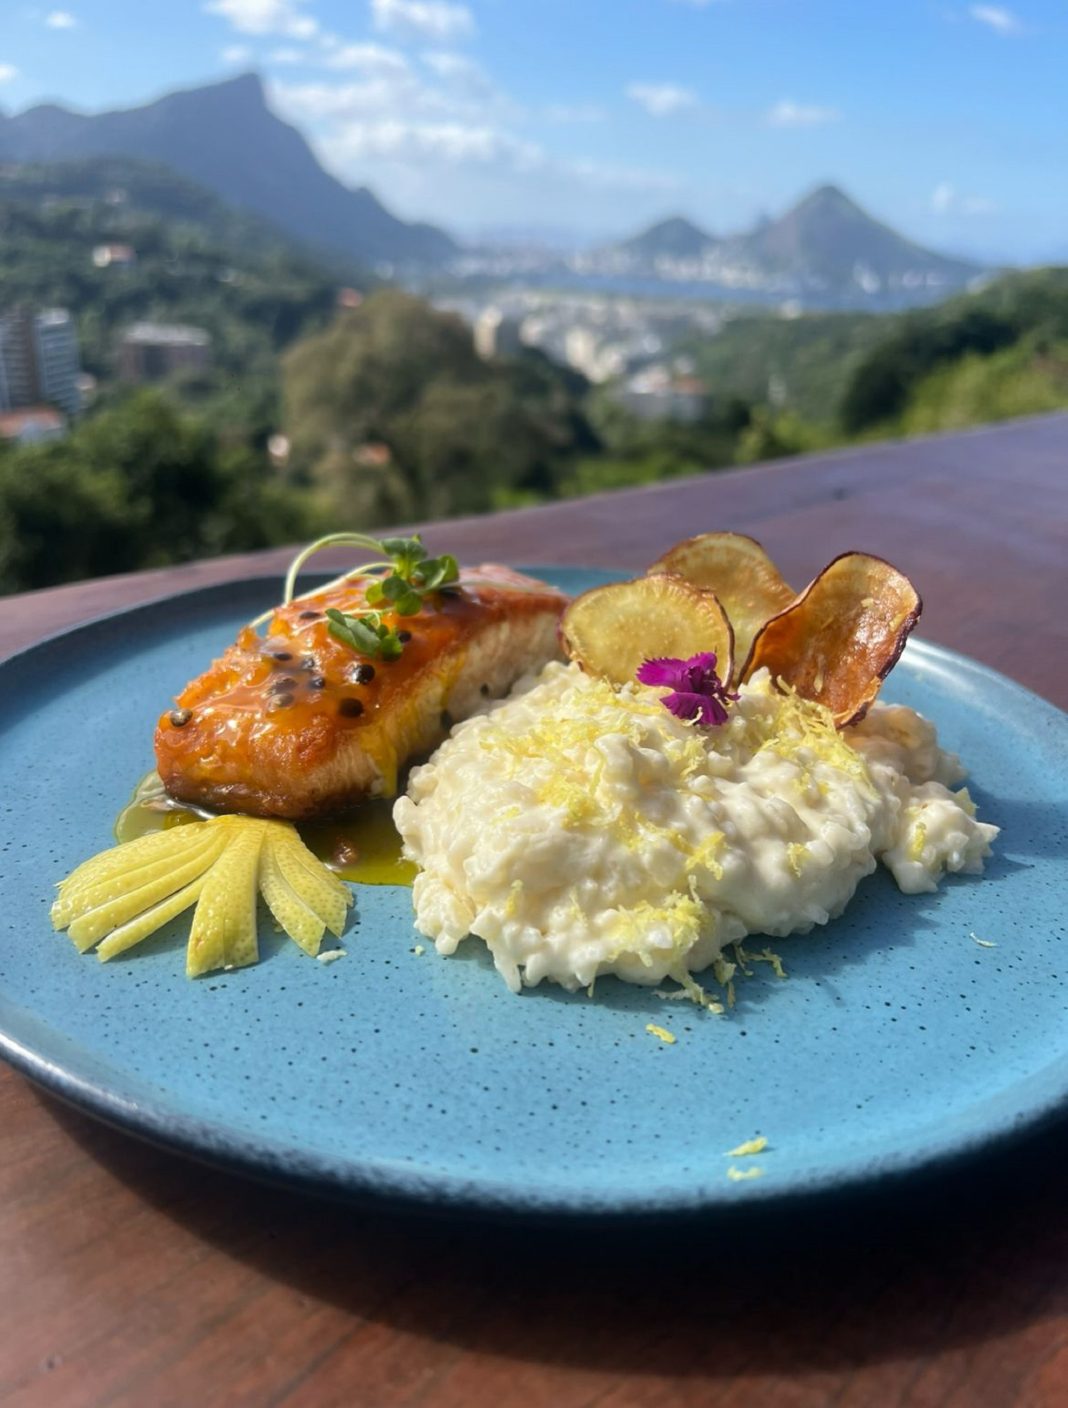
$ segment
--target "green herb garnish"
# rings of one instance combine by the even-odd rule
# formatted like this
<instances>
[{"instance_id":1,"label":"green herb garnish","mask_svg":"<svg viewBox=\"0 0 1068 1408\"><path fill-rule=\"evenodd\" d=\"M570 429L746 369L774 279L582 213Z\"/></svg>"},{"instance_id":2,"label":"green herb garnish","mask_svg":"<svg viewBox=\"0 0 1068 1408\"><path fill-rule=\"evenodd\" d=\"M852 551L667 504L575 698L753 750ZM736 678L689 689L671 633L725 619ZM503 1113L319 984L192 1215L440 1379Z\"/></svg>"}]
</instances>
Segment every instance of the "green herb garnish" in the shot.
<instances>
[{"instance_id":1,"label":"green herb garnish","mask_svg":"<svg viewBox=\"0 0 1068 1408\"><path fill-rule=\"evenodd\" d=\"M360 533L337 533L320 538L299 553L289 568L284 585L283 605L304 598L294 596L297 578L310 557L326 547L345 545L363 548L380 555L380 559L364 563L305 596L317 594L361 577L370 579L365 595L369 607L388 609L403 617L417 615L428 594L456 589L459 576L457 560L450 554L429 558L419 536L378 539ZM381 610L372 609L355 617L330 608L326 613L330 634L360 653L386 660L398 658L405 646L397 631L383 623ZM274 613L267 612L252 624L259 625Z\"/></svg>"},{"instance_id":2,"label":"green herb garnish","mask_svg":"<svg viewBox=\"0 0 1068 1408\"><path fill-rule=\"evenodd\" d=\"M395 631L382 622L380 613L372 611L358 616L347 615L332 607L326 613L329 633L335 638L360 653L386 660L395 659L401 655L404 645Z\"/></svg>"}]
</instances>

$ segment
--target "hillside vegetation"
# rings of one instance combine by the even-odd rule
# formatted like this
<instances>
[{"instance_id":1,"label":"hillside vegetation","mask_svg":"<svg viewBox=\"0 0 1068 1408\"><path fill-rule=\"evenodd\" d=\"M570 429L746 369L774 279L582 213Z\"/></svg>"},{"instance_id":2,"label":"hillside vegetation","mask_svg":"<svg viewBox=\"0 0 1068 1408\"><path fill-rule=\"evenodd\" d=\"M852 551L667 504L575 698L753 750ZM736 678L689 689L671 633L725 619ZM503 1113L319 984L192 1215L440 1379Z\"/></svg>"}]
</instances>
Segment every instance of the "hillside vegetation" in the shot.
<instances>
[{"instance_id":1,"label":"hillside vegetation","mask_svg":"<svg viewBox=\"0 0 1068 1408\"><path fill-rule=\"evenodd\" d=\"M250 445L230 443L157 391L147 389L85 421L67 439L34 446L0 447L0 591L16 591L297 540L321 529L304 496L292 491L269 472L263 456Z\"/></svg>"},{"instance_id":2,"label":"hillside vegetation","mask_svg":"<svg viewBox=\"0 0 1068 1408\"><path fill-rule=\"evenodd\" d=\"M231 420L238 403L258 422L275 414L278 352L303 333L325 325L334 308L338 276L261 222L231 209L208 192L162 168L127 160L102 159L49 166L6 169L0 175L0 308L19 302L68 308L77 320L84 368L105 382L115 376L117 342L126 326L145 319L205 327L212 337L212 369L185 379L175 390L191 402L207 403L222 396L225 417ZM96 268L91 260L94 245L125 242L135 249L138 261L131 267ZM239 396L232 391L235 377L240 377Z\"/></svg>"},{"instance_id":3,"label":"hillside vegetation","mask_svg":"<svg viewBox=\"0 0 1068 1408\"><path fill-rule=\"evenodd\" d=\"M857 438L887 437L972 424L1068 405L1063 378L1064 346L1068 339L1068 269L1053 268L1006 275L935 307L892 315L846 313L810 314L794 318L747 316L730 321L716 337L682 343L679 350L695 358L698 373L715 398L740 398L759 406L766 425L781 425L786 438L841 444Z\"/></svg>"},{"instance_id":4,"label":"hillside vegetation","mask_svg":"<svg viewBox=\"0 0 1068 1408\"><path fill-rule=\"evenodd\" d=\"M507 361L488 363L476 356L469 329L455 316L434 311L419 299L395 290L382 290L339 318L326 331L299 342L284 359L284 421L291 440L291 476L308 487L324 510L353 523L376 524L408 518L483 511L512 491L542 498L554 494L563 467L576 453L599 446L582 410L586 381L533 351Z\"/></svg>"},{"instance_id":5,"label":"hillside vegetation","mask_svg":"<svg viewBox=\"0 0 1068 1408\"><path fill-rule=\"evenodd\" d=\"M0 589L9 591L309 537L319 532L466 513L628 486L861 440L949 429L1068 405L1068 269L1008 275L937 307L901 315L824 314L790 318L740 316L715 337L682 345L709 391L702 412L690 423L638 420L603 389L534 352L486 363L476 356L465 324L396 288L377 288L356 309L336 311L338 273L258 222L159 167L102 159L58 167L5 169L0 175L0 307L19 301L70 307L79 321L85 365L100 378L99 395L66 439L39 446L0 445ZM114 348L124 326L146 318L195 323L212 333L214 366L141 391L115 382ZM139 258L134 268L93 268L91 247L108 241L133 244ZM276 463L267 453L268 437L279 430L288 438L289 456Z\"/></svg>"},{"instance_id":6,"label":"hillside vegetation","mask_svg":"<svg viewBox=\"0 0 1068 1408\"><path fill-rule=\"evenodd\" d=\"M1001 376L1011 376L1017 386L1007 405L1028 400L1020 378L1048 386L1045 359L1057 357L1056 346L1068 338L1068 269L1054 268L1004 276L979 291L950 300L936 308L905 314L892 320L882 336L856 364L838 407L838 418L844 435L882 431L892 434L907 429L915 404L934 395L924 382L960 362L991 359L1001 352L1015 348L1017 356L994 361L987 373L988 387L994 391ZM980 415L980 419L998 419L995 413Z\"/></svg>"}]
</instances>

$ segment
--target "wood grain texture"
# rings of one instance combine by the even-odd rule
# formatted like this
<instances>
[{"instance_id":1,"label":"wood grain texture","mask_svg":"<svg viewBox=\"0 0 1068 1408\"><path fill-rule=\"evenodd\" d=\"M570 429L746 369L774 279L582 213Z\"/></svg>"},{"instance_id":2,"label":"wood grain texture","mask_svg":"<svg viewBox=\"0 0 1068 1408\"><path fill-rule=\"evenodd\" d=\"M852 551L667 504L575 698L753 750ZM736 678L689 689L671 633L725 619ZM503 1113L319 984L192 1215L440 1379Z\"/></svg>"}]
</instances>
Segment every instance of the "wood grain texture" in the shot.
<instances>
[{"instance_id":1,"label":"wood grain texture","mask_svg":"<svg viewBox=\"0 0 1068 1408\"><path fill-rule=\"evenodd\" d=\"M970 1408L1060 1408L1068 1399L1068 1220L1062 1191L1067 1142L1063 1127L969 1166L879 1192L814 1202L793 1211L667 1227L528 1229L384 1218L255 1186L142 1145L50 1100L5 1068L0 1081L0 1402L24 1408L213 1408L217 1405L415 1408ZM971 654L1068 707L1068 417L1051 417L964 435L848 452L427 529L427 541L467 558L642 567L681 535L722 526L757 535L798 587L843 548L880 552L914 577L926 597L922 634ZM82 584L0 602L0 654L82 619L184 587L282 568L288 554L276 552Z\"/></svg>"}]
</instances>

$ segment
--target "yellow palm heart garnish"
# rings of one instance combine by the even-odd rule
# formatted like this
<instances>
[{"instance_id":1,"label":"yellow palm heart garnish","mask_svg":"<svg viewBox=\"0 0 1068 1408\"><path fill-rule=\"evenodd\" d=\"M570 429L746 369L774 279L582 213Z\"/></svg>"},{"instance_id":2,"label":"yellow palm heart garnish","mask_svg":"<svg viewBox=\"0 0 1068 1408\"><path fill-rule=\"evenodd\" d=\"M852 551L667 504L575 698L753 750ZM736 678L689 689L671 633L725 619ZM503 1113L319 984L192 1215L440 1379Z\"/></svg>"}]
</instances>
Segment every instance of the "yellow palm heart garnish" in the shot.
<instances>
[{"instance_id":1,"label":"yellow palm heart garnish","mask_svg":"<svg viewBox=\"0 0 1068 1408\"><path fill-rule=\"evenodd\" d=\"M186 973L192 978L216 969L243 966L257 962L256 904L258 891L285 932L310 955L317 955L326 928L340 937L352 897L349 889L307 849L290 824L234 815L189 823L124 843L87 860L60 884L51 915L55 929L64 930L82 953L97 945L98 958L105 961L137 944L195 903L187 950Z\"/></svg>"}]
</instances>

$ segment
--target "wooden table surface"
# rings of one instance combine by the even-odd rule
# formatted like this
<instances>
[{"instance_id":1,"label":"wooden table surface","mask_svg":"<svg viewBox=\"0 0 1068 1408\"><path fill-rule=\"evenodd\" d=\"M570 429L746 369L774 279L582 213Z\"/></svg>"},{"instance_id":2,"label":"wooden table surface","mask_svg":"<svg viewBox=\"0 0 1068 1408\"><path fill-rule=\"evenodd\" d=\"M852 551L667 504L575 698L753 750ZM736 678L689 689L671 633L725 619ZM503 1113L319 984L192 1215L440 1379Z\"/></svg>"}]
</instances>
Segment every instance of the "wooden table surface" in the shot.
<instances>
[{"instance_id":1,"label":"wooden table surface","mask_svg":"<svg viewBox=\"0 0 1068 1408\"><path fill-rule=\"evenodd\" d=\"M784 1211L664 1227L532 1228L427 1221L371 1213L257 1186L149 1147L60 1105L5 1068L0 1073L0 1404L42 1408L381 1405L457 1408L650 1408L672 1405L760 1408L1062 1408L1068 1401L1068 1214L1063 1193L1068 1140L1063 1126L950 1172ZM796 585L845 548L885 554L920 583L926 604L920 633L977 657L1068 708L1068 415L959 435L823 456L428 529L427 542L466 558L642 567L679 536L718 526L759 536ZM0 654L101 612L185 587L282 567L288 554L278 552L93 582L0 601Z\"/></svg>"}]
</instances>

